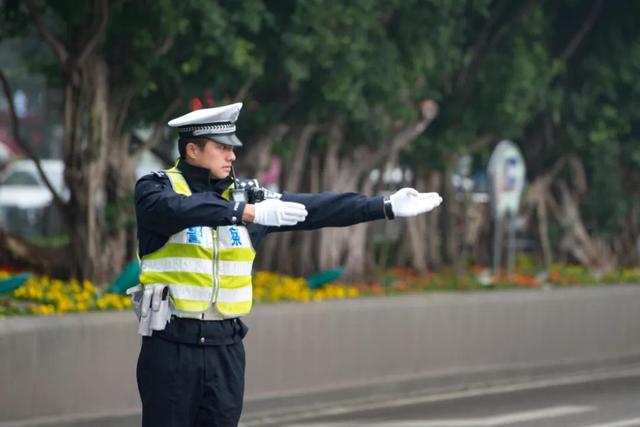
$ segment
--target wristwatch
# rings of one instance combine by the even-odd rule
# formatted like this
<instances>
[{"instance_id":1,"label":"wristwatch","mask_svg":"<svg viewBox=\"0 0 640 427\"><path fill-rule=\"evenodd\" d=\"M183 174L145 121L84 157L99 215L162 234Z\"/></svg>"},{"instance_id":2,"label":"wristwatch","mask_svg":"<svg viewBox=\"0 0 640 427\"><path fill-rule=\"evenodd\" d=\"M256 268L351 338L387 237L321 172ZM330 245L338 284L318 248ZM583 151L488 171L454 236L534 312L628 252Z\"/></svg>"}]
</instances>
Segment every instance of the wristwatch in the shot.
<instances>
[{"instance_id":1,"label":"wristwatch","mask_svg":"<svg viewBox=\"0 0 640 427\"><path fill-rule=\"evenodd\" d=\"M387 195L384 199L384 213L386 218L390 220L395 218L395 214L394 214L390 198Z\"/></svg>"}]
</instances>

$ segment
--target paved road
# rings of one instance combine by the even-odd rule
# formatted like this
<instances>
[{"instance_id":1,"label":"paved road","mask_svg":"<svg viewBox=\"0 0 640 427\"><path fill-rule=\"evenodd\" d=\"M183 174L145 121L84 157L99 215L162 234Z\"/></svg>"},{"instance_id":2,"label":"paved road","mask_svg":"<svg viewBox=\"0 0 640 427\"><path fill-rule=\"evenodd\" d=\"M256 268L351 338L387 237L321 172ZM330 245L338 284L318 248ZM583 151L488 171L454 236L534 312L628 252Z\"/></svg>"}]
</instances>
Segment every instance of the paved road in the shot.
<instances>
[{"instance_id":1,"label":"paved road","mask_svg":"<svg viewBox=\"0 0 640 427\"><path fill-rule=\"evenodd\" d=\"M310 418L283 417L279 419L263 420L249 420L243 426L322 427L480 427L502 426L525 427L617 427L640 426L640 370L636 368L617 372L584 377L553 378L538 382L488 388L483 390L473 390L437 395L423 396L417 395L392 401L363 404L358 408L335 408Z\"/></svg>"},{"instance_id":2,"label":"paved road","mask_svg":"<svg viewBox=\"0 0 640 427\"><path fill-rule=\"evenodd\" d=\"M509 426L514 427L640 427L640 367L636 366L583 375L560 376L515 384L501 385L440 394L415 394L384 401L367 400L357 404L319 408L312 414L308 411L295 415L277 415L271 414L267 417L254 413L246 413L239 427L475 427ZM140 419L140 415L123 418L110 418L55 424L57 427L140 427Z\"/></svg>"}]
</instances>

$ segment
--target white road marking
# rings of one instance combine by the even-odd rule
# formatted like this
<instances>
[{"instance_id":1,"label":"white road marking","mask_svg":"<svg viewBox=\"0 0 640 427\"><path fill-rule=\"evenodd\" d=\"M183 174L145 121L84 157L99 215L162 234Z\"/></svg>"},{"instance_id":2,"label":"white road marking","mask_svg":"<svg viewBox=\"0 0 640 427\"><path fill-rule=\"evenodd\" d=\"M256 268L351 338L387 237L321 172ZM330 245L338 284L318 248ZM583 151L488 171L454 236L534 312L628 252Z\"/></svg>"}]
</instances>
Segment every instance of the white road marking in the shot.
<instances>
[{"instance_id":1,"label":"white road marking","mask_svg":"<svg viewBox=\"0 0 640 427\"><path fill-rule=\"evenodd\" d=\"M477 418L418 420L399 420L379 422L366 421L356 422L320 423L303 423L289 424L285 427L354 427L358 426L387 427L490 427L501 426L535 420L553 418L592 411L596 409L594 406L559 406L535 410L519 412L497 416L481 418ZM605 427L622 427L624 426L608 426Z\"/></svg>"},{"instance_id":2,"label":"white road marking","mask_svg":"<svg viewBox=\"0 0 640 427\"><path fill-rule=\"evenodd\" d=\"M300 422L301 418L306 418L349 414L354 412L358 412L411 405L422 404L514 392L540 389L565 385L571 385L587 383L602 380L607 380L640 376L640 369L636 366L620 369L572 374L561 378L553 377L537 379L531 381L510 383L498 383L484 386L470 385L470 389L432 394L424 394L416 393L412 396L397 398L389 396L386 401L379 398L370 400L366 399L348 402L344 405L332 405L323 407L303 406L289 413L277 411L272 412L266 411L260 414L256 414L249 420L244 421L240 426L245 427L259 426L265 424L271 424L284 425L288 422ZM330 424L334 426L339 424Z\"/></svg>"},{"instance_id":3,"label":"white road marking","mask_svg":"<svg viewBox=\"0 0 640 427\"><path fill-rule=\"evenodd\" d=\"M634 418L632 419L620 420L618 421L600 424L588 426L586 427L627 427L640 426L640 418Z\"/></svg>"},{"instance_id":4,"label":"white road marking","mask_svg":"<svg viewBox=\"0 0 640 427\"><path fill-rule=\"evenodd\" d=\"M539 419L552 418L581 413L592 411L596 409L596 407L590 406L559 406L542 409L527 411L489 418L483 423L479 425L484 426L495 426L511 424L533 420Z\"/></svg>"}]
</instances>

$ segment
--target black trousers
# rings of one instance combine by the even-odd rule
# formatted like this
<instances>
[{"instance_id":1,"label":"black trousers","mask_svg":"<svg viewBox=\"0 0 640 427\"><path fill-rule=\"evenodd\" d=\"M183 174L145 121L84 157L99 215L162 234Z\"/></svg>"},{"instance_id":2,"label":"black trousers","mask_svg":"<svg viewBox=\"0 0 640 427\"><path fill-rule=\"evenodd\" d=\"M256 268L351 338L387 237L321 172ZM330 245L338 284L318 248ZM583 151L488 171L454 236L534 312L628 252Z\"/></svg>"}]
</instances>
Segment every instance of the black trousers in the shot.
<instances>
[{"instance_id":1,"label":"black trousers","mask_svg":"<svg viewBox=\"0 0 640 427\"><path fill-rule=\"evenodd\" d=\"M143 408L142 427L237 427L241 415L244 390L245 356L242 340L220 345L203 345L168 340L164 337L155 334L151 337L144 337L137 365L137 380Z\"/></svg>"}]
</instances>

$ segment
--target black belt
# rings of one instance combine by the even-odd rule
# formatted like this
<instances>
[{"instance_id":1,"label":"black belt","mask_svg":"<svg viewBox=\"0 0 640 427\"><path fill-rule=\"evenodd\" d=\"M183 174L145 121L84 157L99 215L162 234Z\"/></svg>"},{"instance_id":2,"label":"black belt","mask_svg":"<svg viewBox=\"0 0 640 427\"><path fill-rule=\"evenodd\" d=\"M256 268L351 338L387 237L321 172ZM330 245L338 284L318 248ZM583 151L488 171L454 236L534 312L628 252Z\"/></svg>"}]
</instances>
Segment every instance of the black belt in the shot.
<instances>
[{"instance_id":1,"label":"black belt","mask_svg":"<svg viewBox=\"0 0 640 427\"><path fill-rule=\"evenodd\" d=\"M166 328L162 331L154 331L152 336L175 342L198 345L227 345L236 343L242 340L246 335L248 331L248 327L238 318L219 320L202 320L176 317L172 316L171 321L167 323Z\"/></svg>"}]
</instances>

